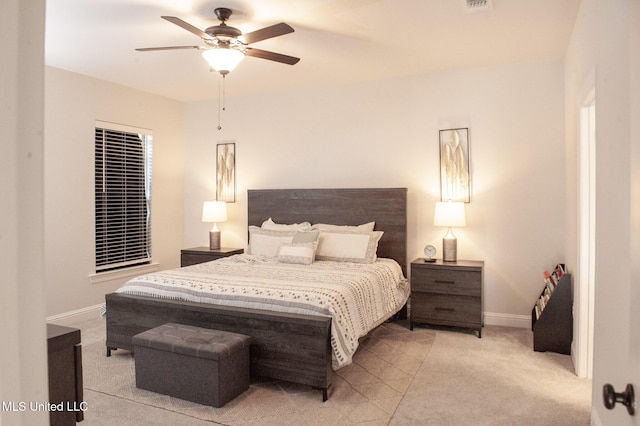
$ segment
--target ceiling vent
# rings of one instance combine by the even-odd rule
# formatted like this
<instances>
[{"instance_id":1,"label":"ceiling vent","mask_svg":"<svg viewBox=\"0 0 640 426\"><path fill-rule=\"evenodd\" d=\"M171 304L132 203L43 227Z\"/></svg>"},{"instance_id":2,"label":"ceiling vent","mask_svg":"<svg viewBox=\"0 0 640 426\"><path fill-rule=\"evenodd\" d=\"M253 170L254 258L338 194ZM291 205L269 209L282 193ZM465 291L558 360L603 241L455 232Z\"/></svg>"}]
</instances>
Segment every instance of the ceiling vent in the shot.
<instances>
[{"instance_id":1,"label":"ceiling vent","mask_svg":"<svg viewBox=\"0 0 640 426\"><path fill-rule=\"evenodd\" d=\"M492 9L492 0L464 0L465 4L465 11L468 13L475 13L486 12Z\"/></svg>"}]
</instances>

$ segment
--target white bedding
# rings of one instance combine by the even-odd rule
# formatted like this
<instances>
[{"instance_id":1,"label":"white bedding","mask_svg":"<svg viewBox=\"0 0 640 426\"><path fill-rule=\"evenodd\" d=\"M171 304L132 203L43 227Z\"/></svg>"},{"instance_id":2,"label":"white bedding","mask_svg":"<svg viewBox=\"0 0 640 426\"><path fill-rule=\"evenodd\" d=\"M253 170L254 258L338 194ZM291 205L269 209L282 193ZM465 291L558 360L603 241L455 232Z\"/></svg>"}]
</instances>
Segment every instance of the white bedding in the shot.
<instances>
[{"instance_id":1,"label":"white bedding","mask_svg":"<svg viewBox=\"0 0 640 426\"><path fill-rule=\"evenodd\" d=\"M325 261L317 261L310 265L302 265L279 263L273 258L244 254L182 268L157 272L132 279L119 289L118 293L149 296L239 307L245 307L284 312L328 316L332 318L331 342L333 350L333 368L337 369L351 363L352 357L358 346L358 339L396 313L405 303L409 295L409 285L399 265L391 259L379 259L373 264Z\"/></svg>"}]
</instances>

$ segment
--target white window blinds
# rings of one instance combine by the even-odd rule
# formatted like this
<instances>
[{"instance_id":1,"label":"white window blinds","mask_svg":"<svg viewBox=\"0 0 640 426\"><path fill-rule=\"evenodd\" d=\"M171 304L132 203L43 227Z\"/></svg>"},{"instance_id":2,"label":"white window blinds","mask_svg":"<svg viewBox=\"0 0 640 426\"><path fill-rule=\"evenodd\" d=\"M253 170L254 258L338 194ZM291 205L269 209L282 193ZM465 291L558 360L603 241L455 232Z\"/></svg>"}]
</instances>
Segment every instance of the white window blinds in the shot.
<instances>
[{"instance_id":1,"label":"white window blinds","mask_svg":"<svg viewBox=\"0 0 640 426\"><path fill-rule=\"evenodd\" d=\"M95 251L97 272L117 269L151 262L151 186L152 137L149 131L139 132L108 123L97 123L95 131L95 234L96 242Z\"/></svg>"}]
</instances>

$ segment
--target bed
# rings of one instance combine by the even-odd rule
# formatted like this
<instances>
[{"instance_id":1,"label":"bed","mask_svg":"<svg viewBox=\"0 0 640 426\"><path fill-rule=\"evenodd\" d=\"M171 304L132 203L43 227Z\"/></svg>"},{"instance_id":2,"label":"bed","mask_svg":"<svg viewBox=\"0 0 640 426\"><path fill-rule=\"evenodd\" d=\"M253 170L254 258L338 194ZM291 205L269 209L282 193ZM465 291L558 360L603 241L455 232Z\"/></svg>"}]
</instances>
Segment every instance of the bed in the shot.
<instances>
[{"instance_id":1,"label":"bed","mask_svg":"<svg viewBox=\"0 0 640 426\"><path fill-rule=\"evenodd\" d=\"M334 353L332 346L332 317L288 312L273 312L255 308L242 308L118 293L106 294L107 356L115 349L132 350L131 338L136 334L168 322L174 322L241 333L252 337L251 372L253 376L272 378L308 385L322 390L323 400L327 399L333 373ZM278 223L297 223L306 221L339 225L355 225L374 221L376 230L385 231L378 243L377 257L393 259L400 266L405 277L407 264L406 249L406 188L384 188L346 189L277 189L248 191L248 225L258 227L269 218Z\"/></svg>"}]
</instances>

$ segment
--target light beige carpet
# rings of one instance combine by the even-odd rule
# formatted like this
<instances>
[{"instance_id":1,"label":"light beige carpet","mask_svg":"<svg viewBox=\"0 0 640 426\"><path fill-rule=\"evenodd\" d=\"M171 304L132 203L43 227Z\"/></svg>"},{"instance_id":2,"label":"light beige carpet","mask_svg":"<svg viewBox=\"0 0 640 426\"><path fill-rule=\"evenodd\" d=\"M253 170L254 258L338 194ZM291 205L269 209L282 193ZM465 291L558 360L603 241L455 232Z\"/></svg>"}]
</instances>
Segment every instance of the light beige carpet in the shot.
<instances>
[{"instance_id":1,"label":"light beige carpet","mask_svg":"<svg viewBox=\"0 0 640 426\"><path fill-rule=\"evenodd\" d=\"M549 352L536 352L532 350L532 334L527 330L503 327L484 327L482 339L475 339L462 333L438 332L432 348L405 395L394 416L391 425L422 425L455 426L463 425L484 426L504 425L515 426L558 425L590 425L591 396L591 381L575 375L570 356Z\"/></svg>"},{"instance_id":2,"label":"light beige carpet","mask_svg":"<svg viewBox=\"0 0 640 426\"><path fill-rule=\"evenodd\" d=\"M417 328L412 332L402 325L390 322L379 327L363 340L352 364L336 372L327 403L322 401L321 392L308 387L279 381L265 381L253 382L247 391L221 408L209 407L135 388L135 370L133 356L125 351L114 351L111 357L106 358L104 342L96 343L83 347L84 387L89 390L180 413L191 417L223 424L349 424L365 422L384 424L389 422L430 350L437 331Z\"/></svg>"}]
</instances>

